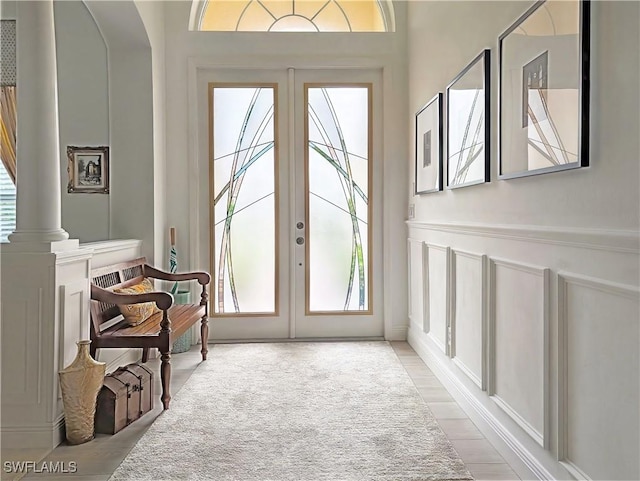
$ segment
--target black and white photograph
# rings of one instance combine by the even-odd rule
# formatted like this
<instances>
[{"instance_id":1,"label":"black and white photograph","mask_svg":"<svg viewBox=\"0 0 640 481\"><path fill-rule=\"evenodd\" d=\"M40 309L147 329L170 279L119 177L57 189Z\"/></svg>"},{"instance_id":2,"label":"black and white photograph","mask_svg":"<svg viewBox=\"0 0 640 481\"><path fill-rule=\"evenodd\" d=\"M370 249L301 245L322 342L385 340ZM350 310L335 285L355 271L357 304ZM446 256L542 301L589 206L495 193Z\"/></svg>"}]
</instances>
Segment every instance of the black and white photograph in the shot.
<instances>
[{"instance_id":1,"label":"black and white photograph","mask_svg":"<svg viewBox=\"0 0 640 481\"><path fill-rule=\"evenodd\" d=\"M415 154L415 195L441 191L443 187L443 94L439 93L434 97L416 114L415 137L416 141Z\"/></svg>"},{"instance_id":2,"label":"black and white photograph","mask_svg":"<svg viewBox=\"0 0 640 481\"><path fill-rule=\"evenodd\" d=\"M546 99L548 82L547 80L548 70L548 50L547 50L523 67L522 127L528 127L530 117L533 122L537 122L547 119L544 108L538 113L533 113L533 108L535 104L535 100L542 99Z\"/></svg>"},{"instance_id":3,"label":"black and white photograph","mask_svg":"<svg viewBox=\"0 0 640 481\"><path fill-rule=\"evenodd\" d=\"M431 136L432 130L428 130L428 131L424 133L423 140L424 149L423 160L423 167L427 167L431 165Z\"/></svg>"}]
</instances>

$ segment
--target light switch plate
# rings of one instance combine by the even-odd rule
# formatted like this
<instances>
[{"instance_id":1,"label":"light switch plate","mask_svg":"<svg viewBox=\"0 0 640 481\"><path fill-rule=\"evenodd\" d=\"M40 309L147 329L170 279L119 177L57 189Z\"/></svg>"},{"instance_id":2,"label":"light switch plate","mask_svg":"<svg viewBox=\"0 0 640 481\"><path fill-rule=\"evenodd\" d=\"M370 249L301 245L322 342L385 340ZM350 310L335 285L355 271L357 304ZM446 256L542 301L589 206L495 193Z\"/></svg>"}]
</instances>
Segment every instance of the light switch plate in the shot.
<instances>
[{"instance_id":1,"label":"light switch plate","mask_svg":"<svg viewBox=\"0 0 640 481\"><path fill-rule=\"evenodd\" d=\"M411 203L408 208L408 219L414 219L415 217L415 204Z\"/></svg>"}]
</instances>

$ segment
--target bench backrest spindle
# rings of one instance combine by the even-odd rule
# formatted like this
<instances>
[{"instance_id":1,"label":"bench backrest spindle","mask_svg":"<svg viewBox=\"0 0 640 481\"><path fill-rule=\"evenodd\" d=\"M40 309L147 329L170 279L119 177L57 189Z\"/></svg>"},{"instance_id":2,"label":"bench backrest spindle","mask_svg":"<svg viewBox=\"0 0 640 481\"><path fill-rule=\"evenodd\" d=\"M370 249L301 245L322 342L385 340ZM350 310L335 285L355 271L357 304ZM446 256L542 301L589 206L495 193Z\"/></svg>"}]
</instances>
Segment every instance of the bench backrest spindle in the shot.
<instances>
[{"instance_id":1,"label":"bench backrest spindle","mask_svg":"<svg viewBox=\"0 0 640 481\"><path fill-rule=\"evenodd\" d=\"M141 282L144 278L144 266L146 262L146 258L142 257L134 260L100 268L93 269L91 275L91 282L96 285L104 289L112 290L113 288L126 287ZM102 324L108 323L121 314L119 309L116 305L98 301L92 299L91 304L91 327L94 337L100 333Z\"/></svg>"}]
</instances>

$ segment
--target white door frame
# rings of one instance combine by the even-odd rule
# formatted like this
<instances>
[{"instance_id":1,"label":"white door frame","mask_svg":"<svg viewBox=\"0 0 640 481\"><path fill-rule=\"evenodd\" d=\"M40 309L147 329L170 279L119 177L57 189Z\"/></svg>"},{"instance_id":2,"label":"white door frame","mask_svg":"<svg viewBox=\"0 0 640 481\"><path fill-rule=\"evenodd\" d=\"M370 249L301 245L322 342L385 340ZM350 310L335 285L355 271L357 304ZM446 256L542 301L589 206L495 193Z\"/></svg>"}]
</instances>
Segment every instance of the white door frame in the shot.
<instances>
[{"instance_id":1,"label":"white door frame","mask_svg":"<svg viewBox=\"0 0 640 481\"><path fill-rule=\"evenodd\" d=\"M302 221L309 223L307 216L309 206L305 206L307 199L308 179L306 179L305 159L308 148L304 141L307 132L303 132L302 126L306 123L307 106L305 102L307 86L355 85L369 87L370 130L369 159L370 163L369 180L369 212L367 242L373 249L368 248L369 276L367 288L369 293L368 306L369 313L354 311L329 313L309 312L309 277L310 260L305 258L308 253L309 238L309 225L305 225L303 237L305 241L301 247L292 242L293 251L292 256L304 265L304 269L296 268L295 284L303 287L298 289L295 315L296 337L317 337L364 336L377 337L384 335L383 282L384 278L382 248L382 157L382 82L380 69L301 69L295 71L296 108L294 126L301 131L295 137L296 149L290 156L296 162L292 166L296 176L296 183L290 187L296 192L294 206L301 209L293 222Z\"/></svg>"},{"instance_id":2,"label":"white door frame","mask_svg":"<svg viewBox=\"0 0 640 481\"><path fill-rule=\"evenodd\" d=\"M277 56L271 57L246 55L242 56L188 57L187 81L188 85L188 146L187 151L189 170L188 178L189 192L189 232L190 236L189 251L190 266L193 268L207 265L202 261L208 254L208 243L200 242L204 225L208 230L208 209L201 209L203 192L206 200L208 192L208 184L203 187L203 176L199 174L205 165L208 170L208 158L201 159L199 132L199 115L198 78L201 72L209 70L234 69L315 69L337 69L341 68L356 69L380 69L382 73L382 90L383 104L382 121L383 139L382 162L382 195L389 190L388 179L395 178L393 166L387 160L393 157L387 138L387 132L397 116L386 114L393 112L398 114L398 108L392 103L394 78L387 65L393 65L395 60L391 55L386 58L354 57L347 59L328 58L324 56L306 56L293 62ZM384 338L389 340L398 339L406 339L407 324L393 326L393 314L392 283L385 281L386 274L391 271L393 251L394 223L392 219L392 204L387 201L382 205L382 269L383 275L382 279ZM406 258L404 251L399 253L398 263ZM203 218L201 210L207 210ZM400 244L399 249L406 247ZM406 295L398 298L406 299Z\"/></svg>"}]
</instances>

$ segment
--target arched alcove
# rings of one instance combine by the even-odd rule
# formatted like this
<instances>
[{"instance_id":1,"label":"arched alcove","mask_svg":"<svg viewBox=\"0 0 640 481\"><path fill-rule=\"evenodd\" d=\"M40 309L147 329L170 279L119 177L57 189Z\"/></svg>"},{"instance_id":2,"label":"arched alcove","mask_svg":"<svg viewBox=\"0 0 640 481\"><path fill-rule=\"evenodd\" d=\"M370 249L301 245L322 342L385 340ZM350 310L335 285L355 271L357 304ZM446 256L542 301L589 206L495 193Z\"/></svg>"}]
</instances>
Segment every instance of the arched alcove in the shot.
<instances>
[{"instance_id":1,"label":"arched alcove","mask_svg":"<svg viewBox=\"0 0 640 481\"><path fill-rule=\"evenodd\" d=\"M109 239L132 238L143 240L143 252L152 260L154 249L154 113L153 94L152 49L146 28L137 7L133 1L110 1L88 0L84 2L95 21L107 47L108 71L110 173L109 216Z\"/></svg>"}]
</instances>

